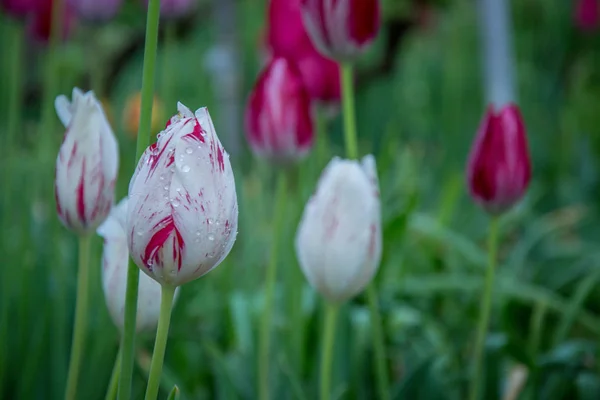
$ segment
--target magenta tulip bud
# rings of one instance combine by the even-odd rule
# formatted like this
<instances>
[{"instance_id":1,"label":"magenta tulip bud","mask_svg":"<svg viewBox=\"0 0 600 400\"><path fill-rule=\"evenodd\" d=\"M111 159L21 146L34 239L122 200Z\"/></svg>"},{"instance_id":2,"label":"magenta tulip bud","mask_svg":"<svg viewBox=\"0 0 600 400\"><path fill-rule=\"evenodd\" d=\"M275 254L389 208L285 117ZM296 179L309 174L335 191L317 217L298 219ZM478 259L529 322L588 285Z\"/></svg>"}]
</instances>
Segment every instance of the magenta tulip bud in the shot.
<instances>
[{"instance_id":1,"label":"magenta tulip bud","mask_svg":"<svg viewBox=\"0 0 600 400\"><path fill-rule=\"evenodd\" d=\"M234 177L229 158L217 136L207 108L202 108L193 113L179 102L178 107L179 113L170 119L165 130L158 134L158 141L146 150L137 167L129 185L129 202L127 214L127 232L131 257L142 270L161 284L178 286L200 277L219 265L231 250L237 234L238 210Z\"/></svg>"},{"instance_id":2,"label":"magenta tulip bud","mask_svg":"<svg viewBox=\"0 0 600 400\"><path fill-rule=\"evenodd\" d=\"M52 29L52 7L55 0L36 0L36 9L32 12L32 16L28 22L27 29L33 40L43 43L47 43L50 37ZM75 13L71 6L63 3L63 11L61 33L61 37L64 41L70 36L75 24Z\"/></svg>"},{"instance_id":3,"label":"magenta tulip bud","mask_svg":"<svg viewBox=\"0 0 600 400\"><path fill-rule=\"evenodd\" d=\"M91 233L105 220L114 202L114 187L118 170L119 156L117 142L100 103L91 92L84 93L75 87L71 102L64 96L57 96L55 106L59 118L67 129L56 162L55 194L59 218L65 226L79 234Z\"/></svg>"},{"instance_id":4,"label":"magenta tulip bud","mask_svg":"<svg viewBox=\"0 0 600 400\"><path fill-rule=\"evenodd\" d=\"M317 49L325 56L343 62L349 62L354 60L367 49L377 35L380 28L380 5L378 0L301 0L304 23L307 31Z\"/></svg>"},{"instance_id":5,"label":"magenta tulip bud","mask_svg":"<svg viewBox=\"0 0 600 400\"><path fill-rule=\"evenodd\" d=\"M183 17L188 14L193 10L195 6L196 0L160 0L160 14L162 18L172 19L179 18ZM148 6L149 0L143 0L146 7Z\"/></svg>"},{"instance_id":6,"label":"magenta tulip bud","mask_svg":"<svg viewBox=\"0 0 600 400\"><path fill-rule=\"evenodd\" d=\"M23 19L31 13L37 8L37 4L38 0L0 0L0 7L2 11L11 16L19 19Z\"/></svg>"},{"instance_id":7,"label":"magenta tulip bud","mask_svg":"<svg viewBox=\"0 0 600 400\"><path fill-rule=\"evenodd\" d=\"M576 24L580 30L585 31L592 31L598 28L598 25L600 21L600 7L599 0L577 0L575 11L575 20Z\"/></svg>"},{"instance_id":8,"label":"magenta tulip bud","mask_svg":"<svg viewBox=\"0 0 600 400\"><path fill-rule=\"evenodd\" d=\"M250 96L245 114L246 135L252 149L257 155L279 163L288 163L296 161L306 155L313 143L313 121L311 111L310 99L298 70L290 61L282 57L273 59L259 77Z\"/></svg>"},{"instance_id":9,"label":"magenta tulip bud","mask_svg":"<svg viewBox=\"0 0 600 400\"><path fill-rule=\"evenodd\" d=\"M69 3L73 8L79 17L86 20L94 22L105 22L115 17L119 11L122 4L123 0L68 0Z\"/></svg>"},{"instance_id":10,"label":"magenta tulip bud","mask_svg":"<svg viewBox=\"0 0 600 400\"><path fill-rule=\"evenodd\" d=\"M524 195L531 177L531 166L525 127L519 108L512 103L501 108L496 114L492 106L489 107L480 126L470 154L467 168L468 184L471 195L485 210L492 214L499 214L509 209Z\"/></svg>"}]
</instances>

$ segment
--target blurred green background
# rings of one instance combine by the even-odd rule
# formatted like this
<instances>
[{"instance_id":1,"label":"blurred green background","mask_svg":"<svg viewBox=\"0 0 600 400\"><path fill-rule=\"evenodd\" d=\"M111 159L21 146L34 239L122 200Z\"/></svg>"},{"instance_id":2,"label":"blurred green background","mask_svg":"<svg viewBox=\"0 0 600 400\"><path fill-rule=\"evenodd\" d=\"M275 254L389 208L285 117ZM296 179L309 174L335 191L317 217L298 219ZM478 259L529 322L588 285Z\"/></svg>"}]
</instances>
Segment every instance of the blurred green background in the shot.
<instances>
[{"instance_id":1,"label":"blurred green background","mask_svg":"<svg viewBox=\"0 0 600 400\"><path fill-rule=\"evenodd\" d=\"M392 381L394 399L463 399L466 394L471 350L486 256L484 242L489 217L470 201L465 188L464 167L470 145L484 110L477 14L474 0L385 0L383 29L374 47L358 64L357 111L360 154L376 154L381 185L384 231L384 255L377 279L384 325L387 364ZM513 0L512 15L519 102L527 125L535 175L526 199L501 220L502 241L491 328L486 342L484 399L600 399L600 247L600 219L598 213L600 142L600 34L578 30L573 20L573 1ZM76 237L61 226L54 211L53 168L64 130L54 114L43 124L44 75L49 55L44 45L25 45L23 111L15 144L1 151L0 348L0 399L51 399L63 397L74 309L77 253ZM251 156L241 136L233 158L240 211L239 236L231 254L217 270L183 287L173 315L163 375L163 399L176 382L185 399L256 399L257 331L263 306L263 279L270 248L275 168ZM271 391L273 399L315 399L317 394L322 313L321 299L306 283L294 258L293 239L300 215L326 160L312 154L294 170L282 236L271 355ZM128 100L140 90L145 13L136 1L126 1L116 19L97 27L80 23L73 36L53 53L60 80L55 94L69 94L73 87L99 87L120 143L121 161L117 198L124 196L134 166L135 138L126 132L129 118L123 116ZM159 127L174 113L177 99L193 109L208 105L218 133L227 147L236 132L224 132L219 123L227 118L219 98L223 85L209 67L221 35L211 2L200 0L194 13L170 25L176 38L165 47L165 24L161 24L156 93L163 104ZM337 331L333 379L335 399L376 398L369 315L363 295L343 306ZM120 337L105 308L100 276L101 239L95 237L88 338L79 388L79 399L103 399ZM265 1L235 0L235 32L242 107L261 66L261 43L265 21ZM11 72L9 62L16 21L0 16L0 138L5 138ZM143 395L153 340L151 336L140 339L134 379L134 399ZM340 115L328 120L329 156L344 154ZM291 296L302 295L302 315L291 314ZM518 383L520 374L528 377L516 396L510 398L510 388Z\"/></svg>"}]
</instances>

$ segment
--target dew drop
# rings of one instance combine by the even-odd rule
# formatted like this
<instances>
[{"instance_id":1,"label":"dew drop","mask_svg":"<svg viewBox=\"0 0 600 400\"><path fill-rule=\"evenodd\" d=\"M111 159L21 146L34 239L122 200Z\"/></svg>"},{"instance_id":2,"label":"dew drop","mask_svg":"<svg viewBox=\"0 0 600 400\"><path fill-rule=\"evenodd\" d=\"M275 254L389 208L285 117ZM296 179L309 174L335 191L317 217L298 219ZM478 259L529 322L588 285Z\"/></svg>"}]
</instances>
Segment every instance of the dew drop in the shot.
<instances>
[{"instance_id":1,"label":"dew drop","mask_svg":"<svg viewBox=\"0 0 600 400\"><path fill-rule=\"evenodd\" d=\"M211 218L208 219L208 224L211 225L214 223L213 219Z\"/></svg>"},{"instance_id":2,"label":"dew drop","mask_svg":"<svg viewBox=\"0 0 600 400\"><path fill-rule=\"evenodd\" d=\"M181 192L181 188L179 187L177 187L176 190L177 192Z\"/></svg>"},{"instance_id":3,"label":"dew drop","mask_svg":"<svg viewBox=\"0 0 600 400\"><path fill-rule=\"evenodd\" d=\"M184 172L188 172L190 171L190 167L187 165L183 165L181 169L183 173Z\"/></svg>"},{"instance_id":4,"label":"dew drop","mask_svg":"<svg viewBox=\"0 0 600 400\"><path fill-rule=\"evenodd\" d=\"M161 174L159 178L161 181L165 179L165 178L164 174Z\"/></svg>"},{"instance_id":5,"label":"dew drop","mask_svg":"<svg viewBox=\"0 0 600 400\"><path fill-rule=\"evenodd\" d=\"M177 198L173 198L171 201L172 206L174 207L178 207L180 204L180 200Z\"/></svg>"},{"instance_id":6,"label":"dew drop","mask_svg":"<svg viewBox=\"0 0 600 400\"><path fill-rule=\"evenodd\" d=\"M142 234L142 231L137 231L137 235L140 236L142 236L143 232Z\"/></svg>"},{"instance_id":7,"label":"dew drop","mask_svg":"<svg viewBox=\"0 0 600 400\"><path fill-rule=\"evenodd\" d=\"M192 154L193 152L193 148L191 147L187 147L185 151L186 151L187 154Z\"/></svg>"},{"instance_id":8,"label":"dew drop","mask_svg":"<svg viewBox=\"0 0 600 400\"><path fill-rule=\"evenodd\" d=\"M169 189L169 186L167 185L165 185L163 189L166 191L170 190Z\"/></svg>"},{"instance_id":9,"label":"dew drop","mask_svg":"<svg viewBox=\"0 0 600 400\"><path fill-rule=\"evenodd\" d=\"M213 234L209 234L208 236L208 240L213 241L215 240L215 236Z\"/></svg>"}]
</instances>

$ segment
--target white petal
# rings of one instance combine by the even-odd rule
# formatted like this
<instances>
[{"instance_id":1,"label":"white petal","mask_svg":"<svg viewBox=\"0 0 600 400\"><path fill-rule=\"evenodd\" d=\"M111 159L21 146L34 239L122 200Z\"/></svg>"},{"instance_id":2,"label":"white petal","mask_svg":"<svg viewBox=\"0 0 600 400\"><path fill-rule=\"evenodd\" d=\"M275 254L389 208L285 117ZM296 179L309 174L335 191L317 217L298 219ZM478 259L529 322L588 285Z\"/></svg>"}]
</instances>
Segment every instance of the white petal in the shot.
<instances>
[{"instance_id":1,"label":"white petal","mask_svg":"<svg viewBox=\"0 0 600 400\"><path fill-rule=\"evenodd\" d=\"M71 104L67 97L63 95L58 95L55 100L55 109L58 117L66 128L68 127L72 118L72 113Z\"/></svg>"}]
</instances>

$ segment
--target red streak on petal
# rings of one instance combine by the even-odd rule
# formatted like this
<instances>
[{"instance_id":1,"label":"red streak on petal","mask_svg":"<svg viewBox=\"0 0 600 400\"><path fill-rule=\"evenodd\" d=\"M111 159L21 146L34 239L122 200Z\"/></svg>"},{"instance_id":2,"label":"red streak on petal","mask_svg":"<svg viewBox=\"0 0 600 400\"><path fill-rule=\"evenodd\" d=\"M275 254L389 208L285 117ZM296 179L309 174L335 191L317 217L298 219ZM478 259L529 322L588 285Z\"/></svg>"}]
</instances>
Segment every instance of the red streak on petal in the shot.
<instances>
[{"instance_id":1,"label":"red streak on petal","mask_svg":"<svg viewBox=\"0 0 600 400\"><path fill-rule=\"evenodd\" d=\"M185 135L185 137L189 137L197 140L203 143L205 142L204 137L202 134L203 130L201 126L196 119L194 119L189 121L193 121L194 127L192 133Z\"/></svg>"},{"instance_id":2,"label":"red streak on petal","mask_svg":"<svg viewBox=\"0 0 600 400\"><path fill-rule=\"evenodd\" d=\"M67 168L70 168L75 160L75 156L77 151L77 143L76 141L73 145L69 159L67 164Z\"/></svg>"},{"instance_id":3,"label":"red streak on petal","mask_svg":"<svg viewBox=\"0 0 600 400\"><path fill-rule=\"evenodd\" d=\"M151 272L155 262L160 263L161 252L159 251L170 237L174 240L173 245L173 259L178 263L178 271L181 267L182 263L182 253L184 246L184 242L180 233L174 223L173 217L170 215L157 223L154 227L162 226L162 228L155 232L146 246L144 253L142 256L142 261Z\"/></svg>"},{"instance_id":4,"label":"red streak on petal","mask_svg":"<svg viewBox=\"0 0 600 400\"><path fill-rule=\"evenodd\" d=\"M56 209L58 214L61 218L65 217L63 215L63 211L60 202L60 197L59 199L58 189L55 183L55 191L54 196L55 194Z\"/></svg>"},{"instance_id":5,"label":"red streak on petal","mask_svg":"<svg viewBox=\"0 0 600 400\"><path fill-rule=\"evenodd\" d=\"M218 144L216 145L217 149L217 158L219 166L222 172L225 168L224 163L223 151L219 145Z\"/></svg>"},{"instance_id":6,"label":"red streak on petal","mask_svg":"<svg viewBox=\"0 0 600 400\"><path fill-rule=\"evenodd\" d=\"M82 161L82 167L81 176L77 188L77 210L78 216L80 220L84 226L86 225L85 206L85 185L86 167L85 158Z\"/></svg>"}]
</instances>

